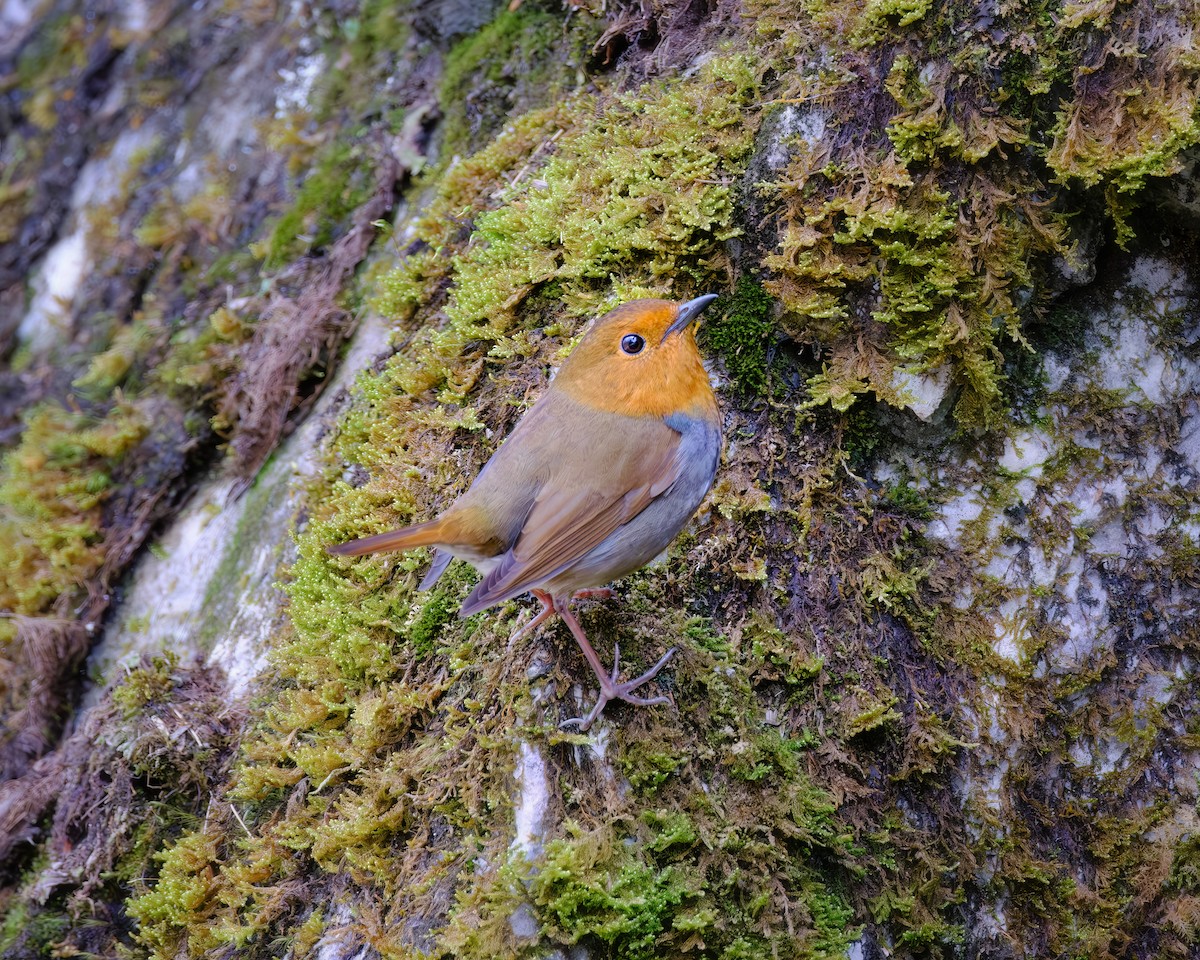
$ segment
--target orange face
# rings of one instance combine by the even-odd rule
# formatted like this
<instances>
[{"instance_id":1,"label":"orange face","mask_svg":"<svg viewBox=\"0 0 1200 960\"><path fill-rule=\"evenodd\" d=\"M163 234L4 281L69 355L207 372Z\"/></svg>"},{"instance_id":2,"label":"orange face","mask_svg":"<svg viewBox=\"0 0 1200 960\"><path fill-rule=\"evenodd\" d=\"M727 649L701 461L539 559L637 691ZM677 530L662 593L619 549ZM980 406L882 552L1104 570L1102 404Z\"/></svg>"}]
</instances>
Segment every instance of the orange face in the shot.
<instances>
[{"instance_id":1,"label":"orange face","mask_svg":"<svg viewBox=\"0 0 1200 960\"><path fill-rule=\"evenodd\" d=\"M626 302L595 322L561 368L554 385L589 406L620 414L665 417L677 412L697 416L716 416L715 400L694 339L695 319L705 303L681 316L681 305L670 301L647 299Z\"/></svg>"}]
</instances>

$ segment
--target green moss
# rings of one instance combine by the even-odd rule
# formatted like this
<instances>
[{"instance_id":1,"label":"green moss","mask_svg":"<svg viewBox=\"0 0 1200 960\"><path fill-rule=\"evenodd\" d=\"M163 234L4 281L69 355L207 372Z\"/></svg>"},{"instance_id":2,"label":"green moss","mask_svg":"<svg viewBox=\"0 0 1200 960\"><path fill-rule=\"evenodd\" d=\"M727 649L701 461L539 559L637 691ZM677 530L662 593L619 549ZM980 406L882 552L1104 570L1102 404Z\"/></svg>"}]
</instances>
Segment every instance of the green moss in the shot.
<instances>
[{"instance_id":1,"label":"green moss","mask_svg":"<svg viewBox=\"0 0 1200 960\"><path fill-rule=\"evenodd\" d=\"M868 602L894 610L919 597L920 587L932 570L932 563L915 551L913 543L897 547L889 554L876 554L866 559L863 570L862 579L864 595Z\"/></svg>"},{"instance_id":2,"label":"green moss","mask_svg":"<svg viewBox=\"0 0 1200 960\"><path fill-rule=\"evenodd\" d=\"M179 665L178 657L171 651L162 656L153 658L149 664L129 670L122 682L112 693L112 700L128 720L142 711L147 705L168 699L175 687L175 680L172 675Z\"/></svg>"},{"instance_id":3,"label":"green moss","mask_svg":"<svg viewBox=\"0 0 1200 960\"><path fill-rule=\"evenodd\" d=\"M408 630L408 640L417 656L427 655L433 652L436 641L444 626L453 621L461 601L457 595L457 589L452 594L443 589L433 591L428 600L421 608L415 621Z\"/></svg>"},{"instance_id":4,"label":"green moss","mask_svg":"<svg viewBox=\"0 0 1200 960\"><path fill-rule=\"evenodd\" d=\"M942 111L928 109L934 93L923 79L919 63L905 53L896 58L885 82L886 88L902 110L887 127L887 135L898 156L908 164L928 163L936 158L940 152L959 152L962 148L963 134L952 121L948 120Z\"/></svg>"},{"instance_id":5,"label":"green moss","mask_svg":"<svg viewBox=\"0 0 1200 960\"><path fill-rule=\"evenodd\" d=\"M1200 115L1195 108L1194 85L1200 66L1194 52L1181 46L1172 18L1165 18L1143 42L1155 46L1155 58L1164 66L1148 70L1139 51L1123 48L1105 66L1106 77L1113 83L1111 95L1096 99L1081 91L1060 103L1045 157L1057 181L1101 188L1119 240L1125 246L1134 236L1128 220L1138 195L1150 180L1170 176L1183 168L1186 153L1200 141ZM1059 28L1065 36L1084 35L1093 26L1082 16L1067 19ZM1136 29L1133 10L1123 10L1115 15L1114 32Z\"/></svg>"},{"instance_id":6,"label":"green moss","mask_svg":"<svg viewBox=\"0 0 1200 960\"><path fill-rule=\"evenodd\" d=\"M387 74L410 34L411 30L406 20L407 5L388 0L360 0L353 15L341 17L330 29L334 32L335 41L326 55L331 67L321 79L313 97L315 105L314 114L319 122L342 120L346 112L358 108L364 112L374 106L375 97L379 97L378 108L392 107L385 96L380 96L375 84Z\"/></svg>"},{"instance_id":7,"label":"green moss","mask_svg":"<svg viewBox=\"0 0 1200 960\"><path fill-rule=\"evenodd\" d=\"M97 421L47 402L27 412L19 446L5 454L0 468L0 610L32 615L44 612L55 599L71 593L99 568L102 558L100 511L116 464L146 434L147 426L134 406L126 405L115 408L106 418Z\"/></svg>"},{"instance_id":8,"label":"green moss","mask_svg":"<svg viewBox=\"0 0 1200 960\"><path fill-rule=\"evenodd\" d=\"M353 143L335 141L328 146L304 177L290 209L277 220L263 249L264 267L276 270L302 253L327 246L349 215L364 202L371 188L370 172L371 164L362 149Z\"/></svg>"},{"instance_id":9,"label":"green moss","mask_svg":"<svg viewBox=\"0 0 1200 960\"><path fill-rule=\"evenodd\" d=\"M685 765L685 761L671 745L659 742L638 741L630 744L622 753L620 762L623 775L627 778L631 786L644 796L650 796L674 774Z\"/></svg>"},{"instance_id":10,"label":"green moss","mask_svg":"<svg viewBox=\"0 0 1200 960\"><path fill-rule=\"evenodd\" d=\"M11 904L5 912L3 922L0 926L0 951L7 950L13 945L26 928L28 924L28 906L20 901Z\"/></svg>"},{"instance_id":11,"label":"green moss","mask_svg":"<svg viewBox=\"0 0 1200 960\"><path fill-rule=\"evenodd\" d=\"M874 462L877 452L887 437L880 421L878 412L872 404L861 403L849 407L842 422L842 443L850 468L857 473L865 470ZM835 401L831 405L838 410L841 405Z\"/></svg>"},{"instance_id":12,"label":"green moss","mask_svg":"<svg viewBox=\"0 0 1200 960\"><path fill-rule=\"evenodd\" d=\"M865 45L878 42L887 37L895 36L898 28L906 27L918 22L928 13L932 4L929 0L870 0L865 6L854 40L858 43Z\"/></svg>"},{"instance_id":13,"label":"green moss","mask_svg":"<svg viewBox=\"0 0 1200 960\"><path fill-rule=\"evenodd\" d=\"M70 927L71 921L58 905L33 910L23 901L17 900L5 913L3 923L0 927L0 951L12 951L21 956L54 956L59 942Z\"/></svg>"},{"instance_id":14,"label":"green moss","mask_svg":"<svg viewBox=\"0 0 1200 960\"><path fill-rule=\"evenodd\" d=\"M152 889L130 900L128 904L129 913L138 923L137 941L157 957L174 956L177 947L184 941L191 950L203 950L219 945L220 940L215 931L196 922L211 916L217 905L212 898L214 890L211 878L211 866L217 855L217 839L200 831L186 836L158 856L161 866L158 878Z\"/></svg>"},{"instance_id":15,"label":"green moss","mask_svg":"<svg viewBox=\"0 0 1200 960\"><path fill-rule=\"evenodd\" d=\"M1200 66L1178 43L1191 29L1172 14L1139 39L1102 58L1092 45L1098 19L1113 36L1134 36L1141 21L1131 6L1100 18L1102 8L1079 4L1065 17L1043 3L1005 11L999 32L977 31L972 8L915 2L852 4L832 0L806 5L801 26L779 4L761 0L750 4L760 37L779 44L780 53L818 63L837 50L821 77L788 81L798 103L814 104L830 129L819 140L788 143L793 160L783 177L761 186L766 198L779 198L786 208L778 252L766 261L774 272L764 283L793 316L786 320L798 340L819 344L826 364L809 382L814 401L847 411L865 393L902 406L895 384L896 370L946 367L960 391L955 413L960 424L972 428L996 426L1004 403L1001 354L1005 341L1023 342L1023 331L1042 305L1029 299L1052 258L1078 259L1071 218L1097 199L1107 204L1119 242L1129 241L1129 212L1149 181L1174 173L1200 135L1192 92ZM888 52L887 100L859 97L856 85L869 82L855 47L875 43ZM891 110L884 140L873 111ZM1029 163L1029 155L1049 165L1049 175ZM1081 197L1080 184L1093 188L1092 197ZM1028 44L1008 43L1017 35L1031 38Z\"/></svg>"},{"instance_id":16,"label":"green moss","mask_svg":"<svg viewBox=\"0 0 1200 960\"><path fill-rule=\"evenodd\" d=\"M140 317L133 322L118 329L107 348L93 356L84 374L76 379L72 385L88 396L107 399L116 387L126 385L131 371L139 361L143 360L158 340L159 333L154 324Z\"/></svg>"},{"instance_id":17,"label":"green moss","mask_svg":"<svg viewBox=\"0 0 1200 960\"><path fill-rule=\"evenodd\" d=\"M940 954L942 948L953 950L964 942L964 929L960 926L934 922L903 932L897 944L920 955Z\"/></svg>"},{"instance_id":18,"label":"green moss","mask_svg":"<svg viewBox=\"0 0 1200 960\"><path fill-rule=\"evenodd\" d=\"M756 281L743 277L738 280L733 296L724 310L721 303L712 309L702 325L700 338L704 350L721 357L732 380L749 393L761 394L766 392L768 383L768 356L774 332L773 311L774 301Z\"/></svg>"},{"instance_id":19,"label":"green moss","mask_svg":"<svg viewBox=\"0 0 1200 960\"><path fill-rule=\"evenodd\" d=\"M1177 890L1190 893L1200 893L1200 836L1194 834L1185 838L1176 845L1169 876L1169 883Z\"/></svg>"},{"instance_id":20,"label":"green moss","mask_svg":"<svg viewBox=\"0 0 1200 960\"><path fill-rule=\"evenodd\" d=\"M884 487L881 493L881 503L885 508L897 511L918 520L926 521L932 519L934 512L933 507L926 493L909 483L897 482Z\"/></svg>"},{"instance_id":21,"label":"green moss","mask_svg":"<svg viewBox=\"0 0 1200 960\"><path fill-rule=\"evenodd\" d=\"M17 59L15 77L16 85L20 88L45 94L47 102L30 107L31 119L44 130L54 126L53 100L66 91L66 83L86 66L89 48L85 38L94 32L103 35L116 47L124 47L123 43L108 21L108 15L102 12L88 19L79 14L57 13L50 16L21 48Z\"/></svg>"},{"instance_id":22,"label":"green moss","mask_svg":"<svg viewBox=\"0 0 1200 960\"><path fill-rule=\"evenodd\" d=\"M845 737L854 737L873 732L885 727L895 727L902 719L901 714L894 708L898 700L894 696L888 695L882 699L878 699L866 691L858 691L859 696L856 698L855 711L847 720L845 727Z\"/></svg>"},{"instance_id":23,"label":"green moss","mask_svg":"<svg viewBox=\"0 0 1200 960\"><path fill-rule=\"evenodd\" d=\"M15 238L23 221L27 215L36 195L33 182L28 179L14 180L18 164L10 163L0 175L0 243L9 243ZM26 151L19 135L15 133L10 136L13 142L12 153L20 158Z\"/></svg>"},{"instance_id":24,"label":"green moss","mask_svg":"<svg viewBox=\"0 0 1200 960\"><path fill-rule=\"evenodd\" d=\"M577 85L583 60L598 34L600 23L584 12L565 21L559 8L542 9L535 0L515 10L502 10L492 22L459 42L449 51L442 74L439 99L443 115L441 154L447 159L485 145L514 114L524 113L564 96Z\"/></svg>"},{"instance_id":25,"label":"green moss","mask_svg":"<svg viewBox=\"0 0 1200 960\"><path fill-rule=\"evenodd\" d=\"M690 818L684 813L660 809L643 811L641 820L653 829L655 834L648 844L649 849L656 853L661 853L670 848L678 846L689 847L698 840L698 833Z\"/></svg>"},{"instance_id":26,"label":"green moss","mask_svg":"<svg viewBox=\"0 0 1200 960\"><path fill-rule=\"evenodd\" d=\"M172 396L198 403L198 393L209 397L214 387L237 372L237 347L252 335L256 317L243 317L226 308L219 308L209 316L208 323L197 329L182 330L172 338L165 355L153 369L152 384Z\"/></svg>"},{"instance_id":27,"label":"green moss","mask_svg":"<svg viewBox=\"0 0 1200 960\"><path fill-rule=\"evenodd\" d=\"M680 872L669 866L662 869L619 855L615 864L604 863L601 857L609 840L583 834L576 826L567 824L569 837L548 843L541 865L529 884L531 900L541 909L547 934L569 945L599 941L609 955L639 960L660 956L662 938L675 929L673 921L681 906L694 895ZM689 913L683 927L695 927L696 914Z\"/></svg>"}]
</instances>

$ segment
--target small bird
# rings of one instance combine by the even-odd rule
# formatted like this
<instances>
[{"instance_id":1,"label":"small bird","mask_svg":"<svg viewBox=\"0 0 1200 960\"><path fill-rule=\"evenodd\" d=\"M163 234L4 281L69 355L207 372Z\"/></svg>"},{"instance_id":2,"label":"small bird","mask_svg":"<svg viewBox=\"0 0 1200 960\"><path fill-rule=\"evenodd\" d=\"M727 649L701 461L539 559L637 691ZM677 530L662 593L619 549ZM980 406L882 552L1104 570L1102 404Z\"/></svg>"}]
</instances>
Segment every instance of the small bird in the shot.
<instances>
[{"instance_id":1,"label":"small bird","mask_svg":"<svg viewBox=\"0 0 1200 960\"><path fill-rule=\"evenodd\" d=\"M665 696L642 698L633 693L657 675L675 651L673 647L643 675L619 683L619 646L615 645L613 669L606 670L567 603L576 597L612 596L612 590L594 589L642 567L665 549L695 512L713 483L720 455L721 433L717 403L695 341L696 319L717 296L709 294L681 304L645 298L624 303L596 321L564 363L543 396L528 410L467 491L434 520L327 548L330 553L346 556L427 546L438 548L420 588L430 589L455 556L472 563L483 576L460 608L462 618L529 591L542 603L542 611L513 638L526 634L557 613L567 624L600 683L599 701L587 716L567 721L586 731L611 699L642 706L670 702Z\"/></svg>"}]
</instances>

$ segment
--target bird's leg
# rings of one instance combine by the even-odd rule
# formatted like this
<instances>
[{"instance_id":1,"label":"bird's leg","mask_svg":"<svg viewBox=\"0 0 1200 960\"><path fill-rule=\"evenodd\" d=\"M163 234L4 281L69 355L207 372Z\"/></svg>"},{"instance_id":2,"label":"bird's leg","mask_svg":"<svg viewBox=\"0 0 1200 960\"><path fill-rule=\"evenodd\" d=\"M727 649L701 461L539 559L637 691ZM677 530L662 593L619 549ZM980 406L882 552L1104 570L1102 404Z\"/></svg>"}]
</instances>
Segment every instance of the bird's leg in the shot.
<instances>
[{"instance_id":1,"label":"bird's leg","mask_svg":"<svg viewBox=\"0 0 1200 960\"><path fill-rule=\"evenodd\" d=\"M597 599L604 600L613 598L616 595L614 590L610 588L604 587L602 588L593 588L585 589L575 592L572 596L572 600L587 599Z\"/></svg>"},{"instance_id":2,"label":"bird's leg","mask_svg":"<svg viewBox=\"0 0 1200 960\"><path fill-rule=\"evenodd\" d=\"M555 614L556 610L553 597L545 591L535 589L530 591L542 605L541 611L527 624L520 628L510 637L509 642L510 647L517 641L530 633Z\"/></svg>"},{"instance_id":3,"label":"bird's leg","mask_svg":"<svg viewBox=\"0 0 1200 960\"><path fill-rule=\"evenodd\" d=\"M599 716L607 702L613 699L619 699L634 705L644 706L672 702L665 696L646 698L634 696L633 691L655 677L675 652L674 648L669 649L654 666L635 679L622 683L618 683L619 669L619 644L614 647L614 663L611 673L604 668L599 657L585 635L578 621L568 608L565 598L555 598L555 608L570 629L599 682L600 691L597 703L586 717L568 719L561 725L578 724L581 731L586 731Z\"/></svg>"},{"instance_id":4,"label":"bird's leg","mask_svg":"<svg viewBox=\"0 0 1200 960\"><path fill-rule=\"evenodd\" d=\"M527 624L518 629L509 639L510 647L516 642L533 631L557 612L554 605L554 600L548 592L538 589L533 589L529 592L543 605L541 611ZM592 588L578 591L572 595L572 600L585 599L610 599L615 595L615 591L610 588Z\"/></svg>"}]
</instances>

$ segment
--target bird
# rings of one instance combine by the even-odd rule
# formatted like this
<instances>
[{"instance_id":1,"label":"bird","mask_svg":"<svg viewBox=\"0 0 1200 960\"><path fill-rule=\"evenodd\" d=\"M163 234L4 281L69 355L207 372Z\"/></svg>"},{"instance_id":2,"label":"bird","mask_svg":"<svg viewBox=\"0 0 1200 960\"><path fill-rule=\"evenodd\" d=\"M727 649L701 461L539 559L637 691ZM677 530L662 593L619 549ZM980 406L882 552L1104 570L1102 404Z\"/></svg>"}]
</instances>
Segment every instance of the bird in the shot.
<instances>
[{"instance_id":1,"label":"bird","mask_svg":"<svg viewBox=\"0 0 1200 960\"><path fill-rule=\"evenodd\" d=\"M614 644L614 665L607 670L568 605L573 598L613 596L605 585L640 568L663 552L698 509L713 484L721 454L722 436L718 405L695 339L698 318L718 295L708 294L680 303L659 299L631 299L594 321L538 399L495 452L467 490L434 519L381 534L329 546L328 553L351 558L379 551L435 547L434 559L419 588L431 589L454 557L468 561L482 575L459 609L462 618L528 592L541 602L541 611L511 639L519 639L556 614L565 622L599 681L599 699L588 715L564 721L586 732L612 699L640 706L670 703L669 697L634 694L657 675L675 652L674 646L639 677L620 682L620 644Z\"/></svg>"}]
</instances>

